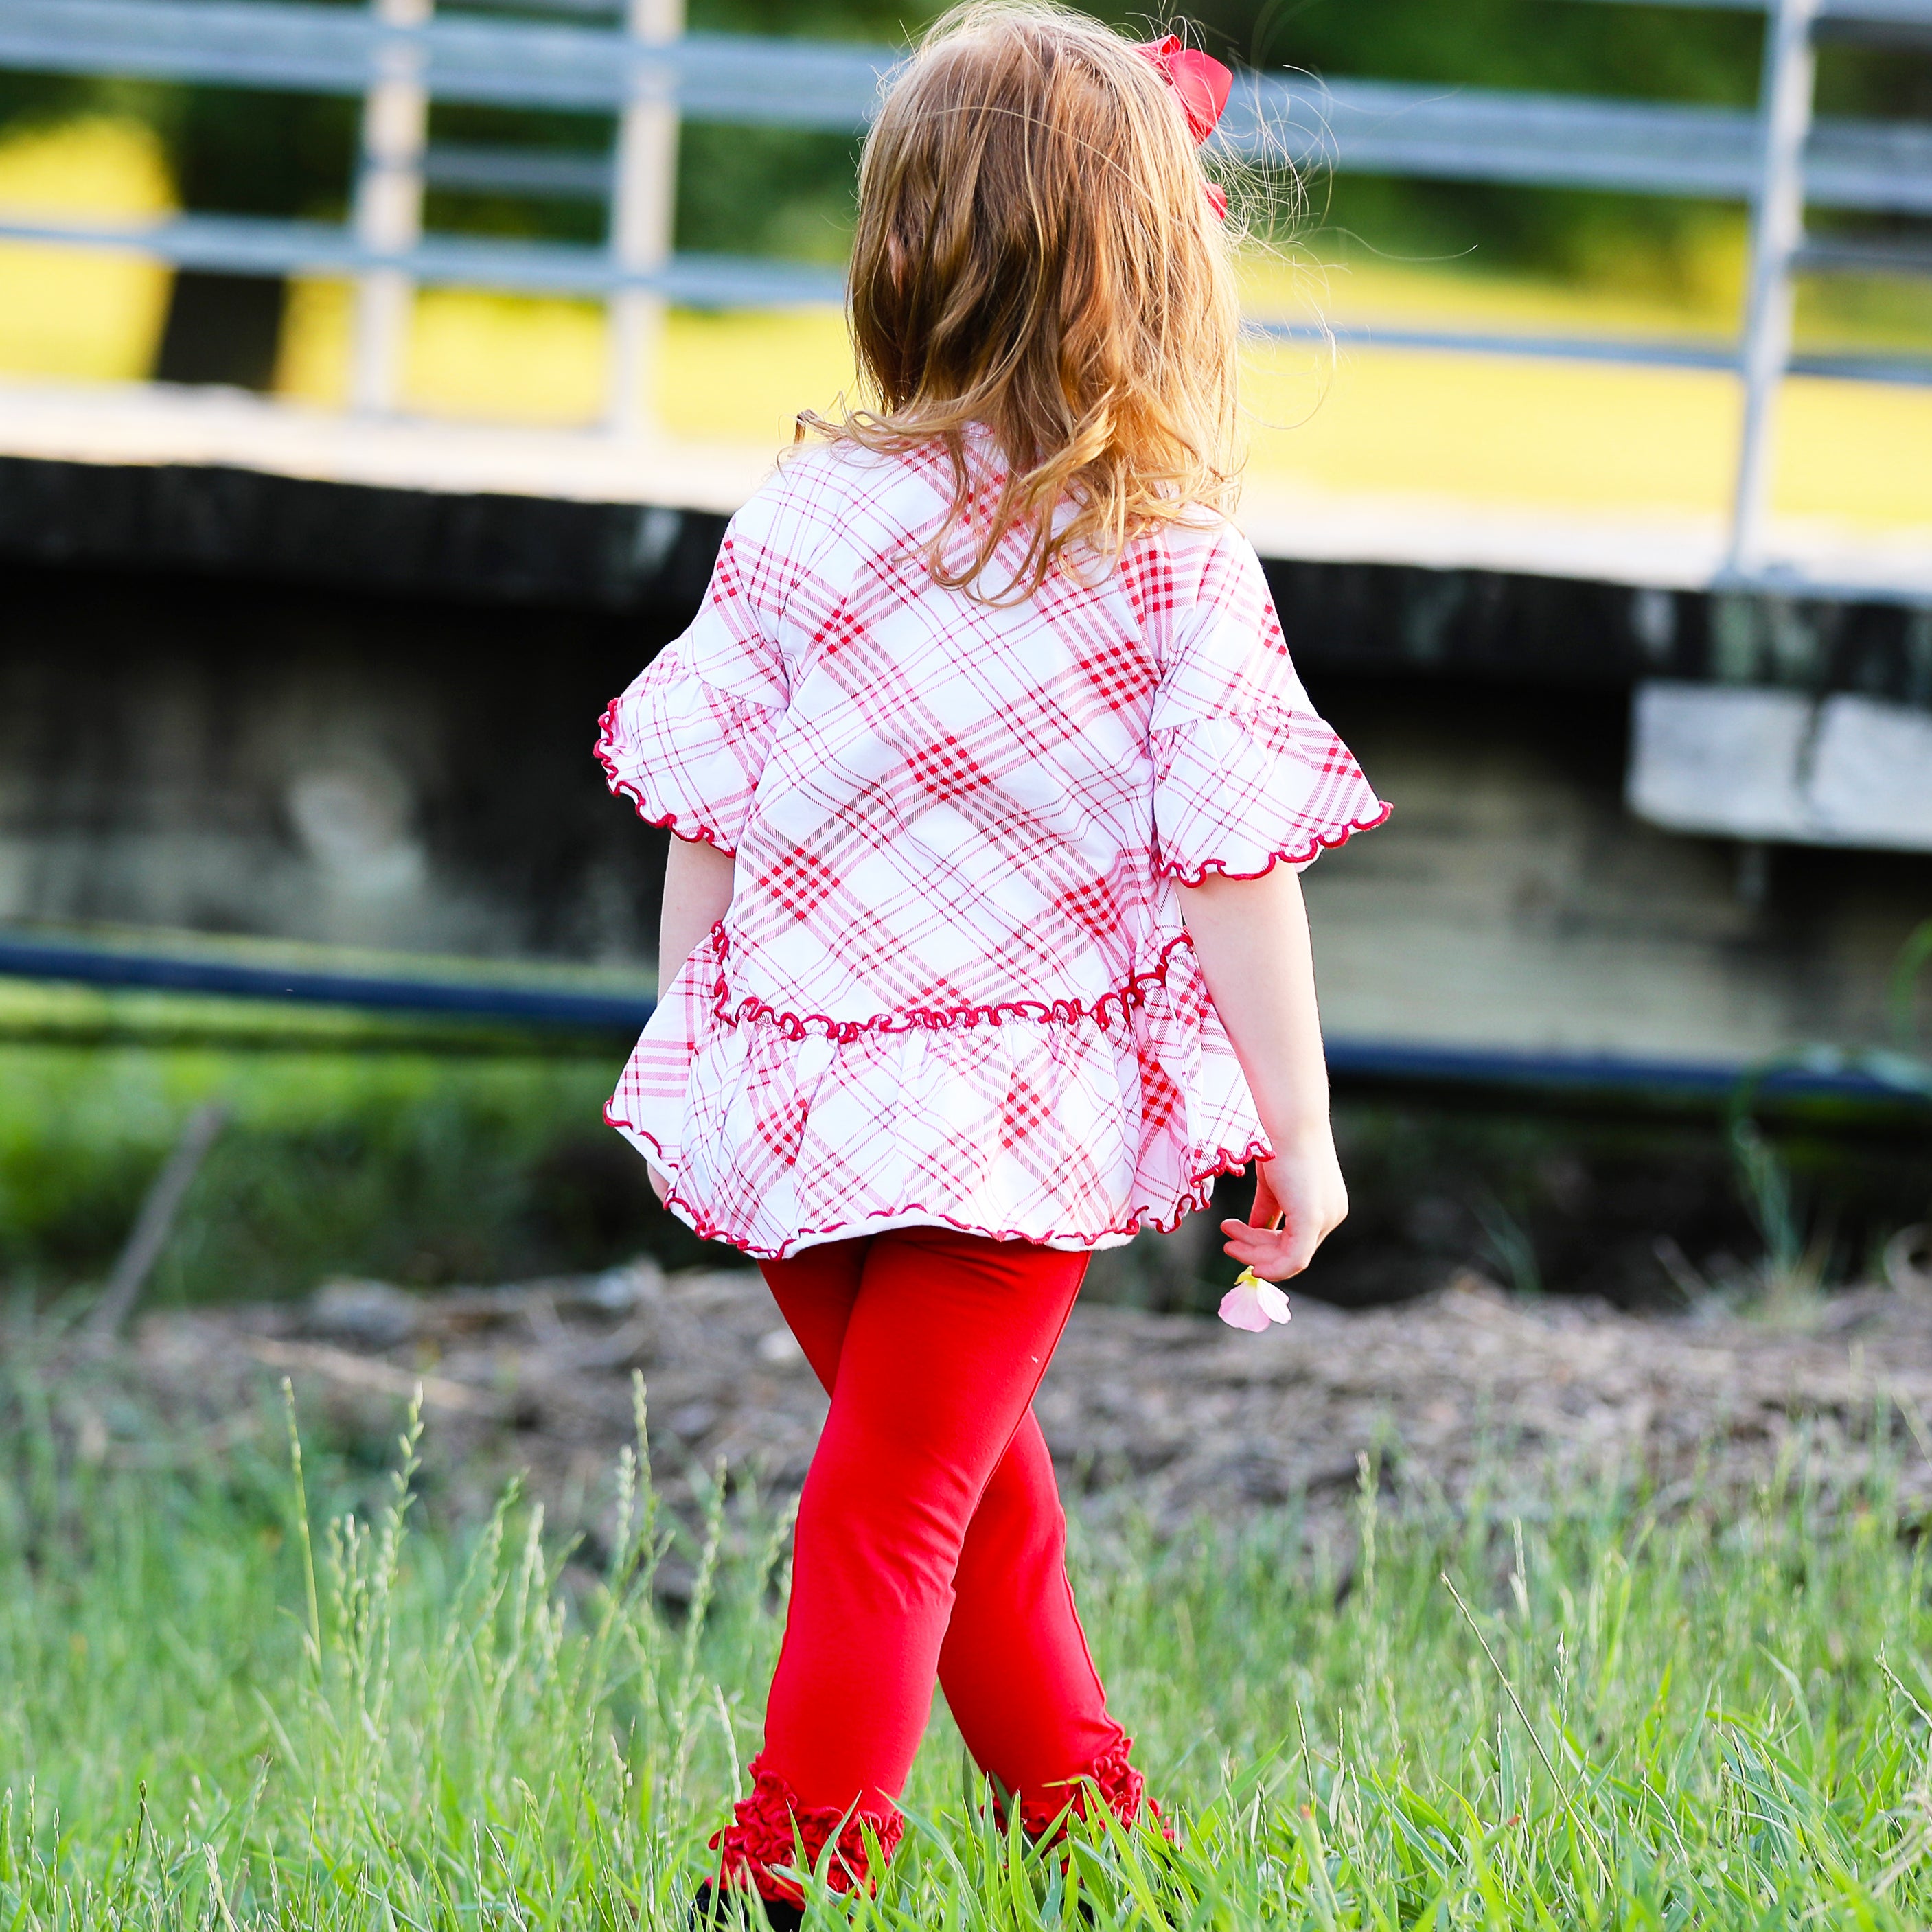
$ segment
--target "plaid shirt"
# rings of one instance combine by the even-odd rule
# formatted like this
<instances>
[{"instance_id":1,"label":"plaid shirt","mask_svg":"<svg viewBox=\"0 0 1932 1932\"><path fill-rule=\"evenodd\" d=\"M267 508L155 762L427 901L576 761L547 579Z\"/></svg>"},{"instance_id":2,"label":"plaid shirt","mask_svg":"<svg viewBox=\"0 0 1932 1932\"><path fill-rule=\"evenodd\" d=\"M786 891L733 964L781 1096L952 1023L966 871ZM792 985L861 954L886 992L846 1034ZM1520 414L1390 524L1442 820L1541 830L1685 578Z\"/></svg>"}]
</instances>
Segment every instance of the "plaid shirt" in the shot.
<instances>
[{"instance_id":1,"label":"plaid shirt","mask_svg":"<svg viewBox=\"0 0 1932 1932\"><path fill-rule=\"evenodd\" d=\"M1213 1178L1268 1151L1254 1106L1186 940L1174 884L1300 865L1388 815L1345 746L1307 704L1252 546L1224 522L1166 527L1134 542L1112 572L1088 584L1063 569L1024 602L992 606L935 586L924 560L952 496L942 449L893 458L818 448L791 458L731 522L699 616L605 712L598 752L610 783L650 821L736 855L730 908L668 988L606 1112L670 1180L674 1207L700 1232L762 1256L892 1226L930 1222L1072 1248L1112 1245L1204 1204ZM1016 538L988 573L997 586L1018 563Z\"/></svg>"}]
</instances>

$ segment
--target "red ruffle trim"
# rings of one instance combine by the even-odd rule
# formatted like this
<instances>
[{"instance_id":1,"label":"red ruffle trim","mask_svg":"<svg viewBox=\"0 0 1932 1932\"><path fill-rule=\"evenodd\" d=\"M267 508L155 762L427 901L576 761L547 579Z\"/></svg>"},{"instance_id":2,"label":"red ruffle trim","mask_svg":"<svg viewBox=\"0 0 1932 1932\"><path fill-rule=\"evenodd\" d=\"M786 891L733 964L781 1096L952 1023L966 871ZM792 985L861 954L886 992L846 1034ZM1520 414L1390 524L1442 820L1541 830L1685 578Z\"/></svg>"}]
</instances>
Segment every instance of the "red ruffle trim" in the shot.
<instances>
[{"instance_id":1,"label":"red ruffle trim","mask_svg":"<svg viewBox=\"0 0 1932 1932\"><path fill-rule=\"evenodd\" d=\"M655 1135L616 1115L608 1102L602 1112L606 1124L647 1144L666 1184L665 1202L704 1240L718 1241L758 1259L782 1259L806 1245L866 1232L869 1220L904 1221L908 1216L923 1217L919 1224L936 1226L994 1240L1067 1243L1090 1250L1112 1235L1131 1236L1144 1226L1163 1233L1173 1232L1188 1213L1204 1210L1210 1204L1209 1190L1214 1180L1223 1174L1242 1172L1254 1160L1272 1158L1272 1149L1264 1139L1256 1138L1242 1152L1218 1149L1208 1165L1191 1172L1186 1188L1168 1220L1140 1213L1090 1234L1040 1233L1015 1229L994 1230L910 1202L869 1217L796 1230L779 1248L760 1247L748 1237L713 1221L704 1210L678 1191L676 1171Z\"/></svg>"},{"instance_id":2,"label":"red ruffle trim","mask_svg":"<svg viewBox=\"0 0 1932 1932\"><path fill-rule=\"evenodd\" d=\"M1150 988L1166 985L1174 956L1182 949L1193 950L1191 938L1184 932L1164 945L1154 966L1132 975L1123 986L1089 1003L1067 998L1046 1000L1022 999L940 1009L916 1008L855 1020L783 1011L749 995L730 1007L725 970L729 938L722 922L713 926L710 937L718 969L712 987L712 1012L716 1020L728 1026L760 1022L772 1024L785 1039L798 1042L816 1030L837 1044L854 1044L867 1033L890 1034L988 1024L998 1026L1008 1018L1041 1022L1072 1022L1089 1018L1103 1027L1145 1004Z\"/></svg>"},{"instance_id":3,"label":"red ruffle trim","mask_svg":"<svg viewBox=\"0 0 1932 1932\"><path fill-rule=\"evenodd\" d=\"M1379 812L1372 818L1356 820L1339 829L1333 836L1316 833L1304 848L1274 851L1258 869L1250 872L1232 870L1222 861L1209 859L1192 870L1162 861L1156 862L1156 872L1185 886L1201 885L1210 874L1240 881L1262 878L1283 862L1299 866L1314 860L1321 850L1336 849L1346 844L1355 833L1375 829L1387 821L1393 812L1393 805L1382 801Z\"/></svg>"},{"instance_id":4,"label":"red ruffle trim","mask_svg":"<svg viewBox=\"0 0 1932 1932\"><path fill-rule=\"evenodd\" d=\"M765 1767L761 1756L748 1766L754 1780L752 1792L734 1807L733 1822L712 1837L709 1846L720 1853L720 1886L753 1888L763 1898L796 1906L804 1904L803 1888L794 1880L779 1875L778 1868L816 1869L828 1844L834 1849L824 1871L827 1884L836 1892L872 1888L867 1837L875 1841L882 1863L890 1862L904 1828L902 1814L803 1805L787 1781Z\"/></svg>"},{"instance_id":5,"label":"red ruffle trim","mask_svg":"<svg viewBox=\"0 0 1932 1932\"><path fill-rule=\"evenodd\" d=\"M667 1184L666 1203L704 1239L718 1241L759 1258L782 1259L800 1246L864 1232L869 1222L922 1216L927 1222L991 1240L1070 1242L1090 1250L1113 1236L1131 1236L1143 1227L1171 1233L1188 1213L1207 1208L1212 1181L1223 1174L1242 1172L1256 1158L1268 1159L1273 1151L1264 1138L1252 1138L1244 1148L1218 1148L1191 1173L1169 1218L1143 1210L1093 1232L1078 1234L987 1228L911 1202L869 1216L796 1229L781 1248L760 1247L745 1232L723 1226L678 1190L676 1171L656 1136L614 1112L616 1096L603 1108L606 1124L646 1144ZM781 1012L766 1003L748 998L731 1010L724 968L729 939L721 922L712 928L711 939L718 965L711 1001L713 1017L725 1026L759 1021L773 1022L786 1039L800 1041L816 1028L836 1043L854 1043L870 1030L886 1034L984 1024L998 1025L1006 1018L1071 1021L1090 1017L1102 1024L1145 1004L1148 988L1166 982L1175 955L1192 942L1183 933L1164 946L1156 964L1088 1006L1078 1000L1018 1001L945 1010L922 1010L856 1021Z\"/></svg>"},{"instance_id":6,"label":"red ruffle trim","mask_svg":"<svg viewBox=\"0 0 1932 1932\"><path fill-rule=\"evenodd\" d=\"M594 753L605 774L608 788L614 794L628 799L644 823L670 830L674 836L688 842L706 844L730 856L734 850L714 828L686 816L682 824L675 811L655 816L650 809L650 802L637 786L620 775L614 754L614 716L621 698L613 700L602 716Z\"/></svg>"},{"instance_id":7,"label":"red ruffle trim","mask_svg":"<svg viewBox=\"0 0 1932 1932\"><path fill-rule=\"evenodd\" d=\"M1021 1794L1020 1816L1022 1830L1034 1842L1053 1844L1064 1838L1073 1819L1088 1820L1096 1796L1124 1828L1131 1828L1144 1812L1170 1837L1173 1834L1162 1822L1158 1804L1147 1796L1143 1774L1128 1762L1132 1740L1123 1738L1119 1744L1100 1756L1085 1776L1068 1784Z\"/></svg>"}]
</instances>

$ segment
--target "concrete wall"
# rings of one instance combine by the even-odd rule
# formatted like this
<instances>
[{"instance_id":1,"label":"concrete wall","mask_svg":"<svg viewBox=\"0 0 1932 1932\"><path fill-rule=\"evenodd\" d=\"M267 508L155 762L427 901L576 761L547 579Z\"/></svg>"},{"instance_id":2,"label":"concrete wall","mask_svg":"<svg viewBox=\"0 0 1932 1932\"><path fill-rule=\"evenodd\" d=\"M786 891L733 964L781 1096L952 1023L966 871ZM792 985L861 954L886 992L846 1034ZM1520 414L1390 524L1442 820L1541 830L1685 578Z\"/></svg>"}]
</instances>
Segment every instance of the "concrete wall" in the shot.
<instances>
[{"instance_id":1,"label":"concrete wall","mask_svg":"<svg viewBox=\"0 0 1932 1932\"><path fill-rule=\"evenodd\" d=\"M1757 848L1658 830L1631 818L1622 802L1628 698L1617 690L1535 692L1468 682L1423 686L1316 678L1318 693L1396 812L1386 826L1319 861L1307 877L1328 1025L1340 1035L1534 1050L1598 1050L1682 1060L1749 1060L1808 1041L1877 1044L1886 1038L1885 978L1912 927L1932 914L1932 857L1794 848Z\"/></svg>"},{"instance_id":2,"label":"concrete wall","mask_svg":"<svg viewBox=\"0 0 1932 1932\"><path fill-rule=\"evenodd\" d=\"M663 840L606 794L590 752L601 710L662 641L666 623L636 616L442 605L205 580L14 569L3 583L8 618L0 650L0 920L151 925L416 951L634 960L650 947Z\"/></svg>"}]
</instances>

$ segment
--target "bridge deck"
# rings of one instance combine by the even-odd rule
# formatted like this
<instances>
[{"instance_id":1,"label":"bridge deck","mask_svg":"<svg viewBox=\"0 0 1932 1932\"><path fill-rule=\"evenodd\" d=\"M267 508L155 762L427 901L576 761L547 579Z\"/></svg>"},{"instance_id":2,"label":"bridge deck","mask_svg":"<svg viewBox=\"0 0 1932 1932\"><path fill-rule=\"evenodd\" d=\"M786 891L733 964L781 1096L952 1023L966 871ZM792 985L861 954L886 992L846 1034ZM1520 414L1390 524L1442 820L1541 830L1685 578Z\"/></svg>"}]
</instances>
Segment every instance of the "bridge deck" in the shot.
<instances>
[{"instance_id":1,"label":"bridge deck","mask_svg":"<svg viewBox=\"0 0 1932 1932\"><path fill-rule=\"evenodd\" d=\"M767 473L773 452L754 442L664 436L625 440L580 430L400 418L374 421L223 391L136 384L105 386L0 382L0 455L112 466L219 465L276 476L456 494L484 494L730 513ZM1535 506L1428 492L1343 488L1256 464L1244 490L1240 519L1264 555L1274 559L1468 568L1669 589L1700 590L1720 580L1724 522L1717 511L1561 504ZM1781 566L1766 584L1810 593L1932 603L1932 533L1791 517L1777 526Z\"/></svg>"}]
</instances>

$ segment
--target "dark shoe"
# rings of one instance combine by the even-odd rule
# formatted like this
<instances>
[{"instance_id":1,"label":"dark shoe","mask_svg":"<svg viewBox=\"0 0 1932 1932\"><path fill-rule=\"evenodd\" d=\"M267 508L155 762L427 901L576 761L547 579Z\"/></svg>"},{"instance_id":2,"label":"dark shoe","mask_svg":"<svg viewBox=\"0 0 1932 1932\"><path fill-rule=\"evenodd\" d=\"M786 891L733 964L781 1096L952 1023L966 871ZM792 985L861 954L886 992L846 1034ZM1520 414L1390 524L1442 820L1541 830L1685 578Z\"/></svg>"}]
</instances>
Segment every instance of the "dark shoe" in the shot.
<instances>
[{"instance_id":1,"label":"dark shoe","mask_svg":"<svg viewBox=\"0 0 1932 1932\"><path fill-rule=\"evenodd\" d=\"M716 1897L710 1883L700 1886L693 1902L690 1918L691 1932L725 1932L739 1922L736 1901L728 1903ZM770 1900L748 1888L740 1894L745 1922L755 1926L756 1916L752 1906L761 1908L764 1919L774 1932L799 1932L802 1918L802 1907L786 1901Z\"/></svg>"}]
</instances>

